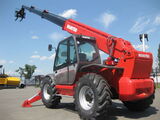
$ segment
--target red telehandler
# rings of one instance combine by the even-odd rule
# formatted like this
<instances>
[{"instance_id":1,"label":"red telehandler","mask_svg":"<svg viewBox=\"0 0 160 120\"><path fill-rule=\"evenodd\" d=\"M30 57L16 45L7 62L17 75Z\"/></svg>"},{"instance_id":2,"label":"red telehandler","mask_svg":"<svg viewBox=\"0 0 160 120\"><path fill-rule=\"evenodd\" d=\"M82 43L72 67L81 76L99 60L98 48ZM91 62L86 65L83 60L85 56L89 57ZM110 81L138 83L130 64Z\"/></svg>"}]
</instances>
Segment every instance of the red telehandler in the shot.
<instances>
[{"instance_id":1,"label":"red telehandler","mask_svg":"<svg viewBox=\"0 0 160 120\"><path fill-rule=\"evenodd\" d=\"M154 81L150 77L151 70L153 61L152 54L148 52L144 52L135 50L129 41L111 35L84 24L83 24L72 19L67 19L57 15L51 13L46 10L42 11L33 7L22 6L22 8L18 11L16 11L16 21L19 17L22 20L25 16L25 10L27 10L38 15L47 20L59 26L64 30L72 34L73 35L61 41L57 47L53 70L54 73L50 75L46 75L42 81L41 90L38 94L24 102L23 107L29 107L34 102L41 99L45 106L49 108L53 108L57 106L61 99L63 95L73 96L75 100L75 105L79 115L83 119L95 119L97 120L104 119L104 117L108 116L108 111L111 104L111 99L118 99L122 101L126 107L130 110L138 111L142 111L146 109L153 103L154 95ZM100 58L99 49L110 56L102 63ZM48 45L49 50L52 50L52 45Z\"/></svg>"}]
</instances>

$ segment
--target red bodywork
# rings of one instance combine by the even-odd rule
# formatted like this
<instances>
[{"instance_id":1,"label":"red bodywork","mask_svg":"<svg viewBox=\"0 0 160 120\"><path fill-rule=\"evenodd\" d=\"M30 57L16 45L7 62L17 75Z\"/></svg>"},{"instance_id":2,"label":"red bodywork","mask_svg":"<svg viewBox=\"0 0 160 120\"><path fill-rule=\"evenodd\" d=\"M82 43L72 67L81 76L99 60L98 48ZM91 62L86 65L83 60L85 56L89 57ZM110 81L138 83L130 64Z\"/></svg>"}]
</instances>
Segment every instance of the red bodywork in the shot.
<instances>
[{"instance_id":1,"label":"red bodywork","mask_svg":"<svg viewBox=\"0 0 160 120\"><path fill-rule=\"evenodd\" d=\"M111 86L116 89L116 90L119 95L119 99L123 101L131 101L145 98L150 96L154 91L154 82L150 77L150 75L152 67L152 54L147 52L138 51L134 49L130 42L125 40L121 38L118 38L106 33L86 25L78 22L71 19L70 19L65 22L63 29L64 30L72 34L76 34L90 36L95 38L98 48L104 52L115 58L118 58L119 60L118 64L115 66L119 67L123 67L123 71L121 71L121 74L117 74L117 70L107 70L109 69L101 70L104 72L100 73L101 75L105 77L106 75L106 78ZM74 94L74 89L75 85L68 86L66 85L55 85L58 90L60 94L73 96L72 95ZM108 61L111 63L112 65L112 61ZM110 73L111 74L110 77L108 77Z\"/></svg>"},{"instance_id":2,"label":"red bodywork","mask_svg":"<svg viewBox=\"0 0 160 120\"><path fill-rule=\"evenodd\" d=\"M41 99L41 92L40 90L37 94L32 97L28 99L23 102L22 107L32 107L32 105L31 104Z\"/></svg>"},{"instance_id":3,"label":"red bodywork","mask_svg":"<svg viewBox=\"0 0 160 120\"><path fill-rule=\"evenodd\" d=\"M58 92L59 93L63 95L67 95L72 96L74 95L74 90L75 84L73 85L57 85L55 86Z\"/></svg>"}]
</instances>

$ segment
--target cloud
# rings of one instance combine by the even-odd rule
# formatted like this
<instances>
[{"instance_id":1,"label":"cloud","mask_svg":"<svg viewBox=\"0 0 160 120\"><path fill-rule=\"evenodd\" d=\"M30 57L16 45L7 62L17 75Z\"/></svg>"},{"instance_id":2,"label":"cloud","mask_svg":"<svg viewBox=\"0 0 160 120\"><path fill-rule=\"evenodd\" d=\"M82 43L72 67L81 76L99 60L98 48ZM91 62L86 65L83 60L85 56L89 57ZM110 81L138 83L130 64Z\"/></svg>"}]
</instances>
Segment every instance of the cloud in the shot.
<instances>
[{"instance_id":1,"label":"cloud","mask_svg":"<svg viewBox=\"0 0 160 120\"><path fill-rule=\"evenodd\" d=\"M10 60L9 63L11 64L16 63L12 60Z\"/></svg>"},{"instance_id":2,"label":"cloud","mask_svg":"<svg viewBox=\"0 0 160 120\"><path fill-rule=\"evenodd\" d=\"M33 63L33 60L29 60L30 63Z\"/></svg>"},{"instance_id":3,"label":"cloud","mask_svg":"<svg viewBox=\"0 0 160 120\"><path fill-rule=\"evenodd\" d=\"M133 45L134 48L139 50L142 51L143 49L143 45L141 44L137 44L139 45ZM148 45L145 45L145 50L146 50L150 47Z\"/></svg>"},{"instance_id":4,"label":"cloud","mask_svg":"<svg viewBox=\"0 0 160 120\"><path fill-rule=\"evenodd\" d=\"M37 59L42 61L47 60L54 60L55 56L55 53L50 56L43 56L37 55L33 55L29 58L33 59ZM33 60L28 61L31 62L33 62Z\"/></svg>"},{"instance_id":5,"label":"cloud","mask_svg":"<svg viewBox=\"0 0 160 120\"><path fill-rule=\"evenodd\" d=\"M32 53L37 54L38 54L38 51L35 51Z\"/></svg>"},{"instance_id":6,"label":"cloud","mask_svg":"<svg viewBox=\"0 0 160 120\"><path fill-rule=\"evenodd\" d=\"M47 58L50 60L54 60L55 57L55 53L53 54Z\"/></svg>"},{"instance_id":7,"label":"cloud","mask_svg":"<svg viewBox=\"0 0 160 120\"><path fill-rule=\"evenodd\" d=\"M55 32L51 34L50 33L49 38L54 41L55 41L55 42L63 39L64 37L64 35L60 33L56 32Z\"/></svg>"},{"instance_id":8,"label":"cloud","mask_svg":"<svg viewBox=\"0 0 160 120\"><path fill-rule=\"evenodd\" d=\"M4 60L0 60L0 65L3 65L8 63L11 64L15 63L15 61L11 60L10 61Z\"/></svg>"},{"instance_id":9,"label":"cloud","mask_svg":"<svg viewBox=\"0 0 160 120\"><path fill-rule=\"evenodd\" d=\"M154 24L156 25L160 25L160 15L158 15L155 17Z\"/></svg>"},{"instance_id":10,"label":"cloud","mask_svg":"<svg viewBox=\"0 0 160 120\"><path fill-rule=\"evenodd\" d=\"M156 31L156 28L152 28L148 30L144 33L150 34Z\"/></svg>"},{"instance_id":11,"label":"cloud","mask_svg":"<svg viewBox=\"0 0 160 120\"><path fill-rule=\"evenodd\" d=\"M40 56L40 60L43 60L41 61L46 60L49 58L46 56Z\"/></svg>"},{"instance_id":12,"label":"cloud","mask_svg":"<svg viewBox=\"0 0 160 120\"><path fill-rule=\"evenodd\" d=\"M3 65L7 63L7 61L5 60L0 60L0 65Z\"/></svg>"},{"instance_id":13,"label":"cloud","mask_svg":"<svg viewBox=\"0 0 160 120\"><path fill-rule=\"evenodd\" d=\"M110 13L103 13L100 18L99 20L104 26L108 28L111 23L117 19L118 18L114 15Z\"/></svg>"},{"instance_id":14,"label":"cloud","mask_svg":"<svg viewBox=\"0 0 160 120\"><path fill-rule=\"evenodd\" d=\"M130 32L133 33L138 33L143 31L146 26L150 23L150 19L149 19L145 17L139 17L136 21L134 25L131 27Z\"/></svg>"},{"instance_id":15,"label":"cloud","mask_svg":"<svg viewBox=\"0 0 160 120\"><path fill-rule=\"evenodd\" d=\"M32 55L30 58L36 59L41 57L42 56L36 55Z\"/></svg>"},{"instance_id":16,"label":"cloud","mask_svg":"<svg viewBox=\"0 0 160 120\"><path fill-rule=\"evenodd\" d=\"M67 18L73 18L77 16L77 10L75 9L70 9L66 10L62 13L58 14L61 16Z\"/></svg>"},{"instance_id":17,"label":"cloud","mask_svg":"<svg viewBox=\"0 0 160 120\"><path fill-rule=\"evenodd\" d=\"M39 39L39 37L35 35L34 35L30 38L35 39Z\"/></svg>"}]
</instances>

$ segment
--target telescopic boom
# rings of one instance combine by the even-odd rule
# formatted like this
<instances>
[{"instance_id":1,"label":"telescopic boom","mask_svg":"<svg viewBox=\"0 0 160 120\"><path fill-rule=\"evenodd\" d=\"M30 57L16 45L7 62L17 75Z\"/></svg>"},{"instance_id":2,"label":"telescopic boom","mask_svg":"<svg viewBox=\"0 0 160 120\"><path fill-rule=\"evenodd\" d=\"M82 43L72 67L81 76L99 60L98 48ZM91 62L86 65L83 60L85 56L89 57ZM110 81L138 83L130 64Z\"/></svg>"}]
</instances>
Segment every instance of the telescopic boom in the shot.
<instances>
[{"instance_id":1,"label":"telescopic boom","mask_svg":"<svg viewBox=\"0 0 160 120\"><path fill-rule=\"evenodd\" d=\"M51 22L61 27L62 27L62 29L72 34L82 35L91 36L89 37L94 37L96 41L97 45L99 48L101 50L113 57L118 58L120 57L123 51L124 51L127 53L131 50L133 50L133 48L129 42L124 40L120 38L118 38L107 33L101 31L89 26L82 23L76 21L72 19L67 19L58 15L56 15L52 13L50 13L46 10L40 10L32 6L30 7L23 5L22 6L21 10L17 11L16 12L16 20L19 18L21 18L20 22L21 21L25 18L25 9L33 13L38 15L43 18L46 19ZM119 44L123 44L123 50L120 46L122 46L122 45ZM124 46L123 42L124 43L126 44ZM115 42L119 41L118 42L118 43ZM115 50L119 49L118 50L118 51Z\"/></svg>"}]
</instances>

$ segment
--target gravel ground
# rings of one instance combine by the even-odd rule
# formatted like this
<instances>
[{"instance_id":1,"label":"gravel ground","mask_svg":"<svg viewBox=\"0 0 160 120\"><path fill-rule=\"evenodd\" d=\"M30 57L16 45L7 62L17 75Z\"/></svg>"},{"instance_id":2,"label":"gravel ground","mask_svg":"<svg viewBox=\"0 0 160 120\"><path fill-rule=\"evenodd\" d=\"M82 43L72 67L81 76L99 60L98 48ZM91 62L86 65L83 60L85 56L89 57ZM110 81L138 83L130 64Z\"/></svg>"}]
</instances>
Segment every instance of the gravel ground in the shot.
<instances>
[{"instance_id":1,"label":"gravel ground","mask_svg":"<svg viewBox=\"0 0 160 120\"><path fill-rule=\"evenodd\" d=\"M32 87L28 87L24 89L4 89L0 90L0 120L80 120L80 119L77 113L74 109L74 106L72 97L63 97L61 104L55 109L49 109L44 106L41 101L35 102L31 108L22 108L21 105L22 104L24 100L29 98L39 91L39 88ZM131 112L126 108L123 105L120 101L116 100L113 101L113 104L110 110L110 120L131 120L135 119L142 120L160 120L160 89L156 89L156 97L153 104L152 103L151 107L144 112Z\"/></svg>"}]
</instances>

